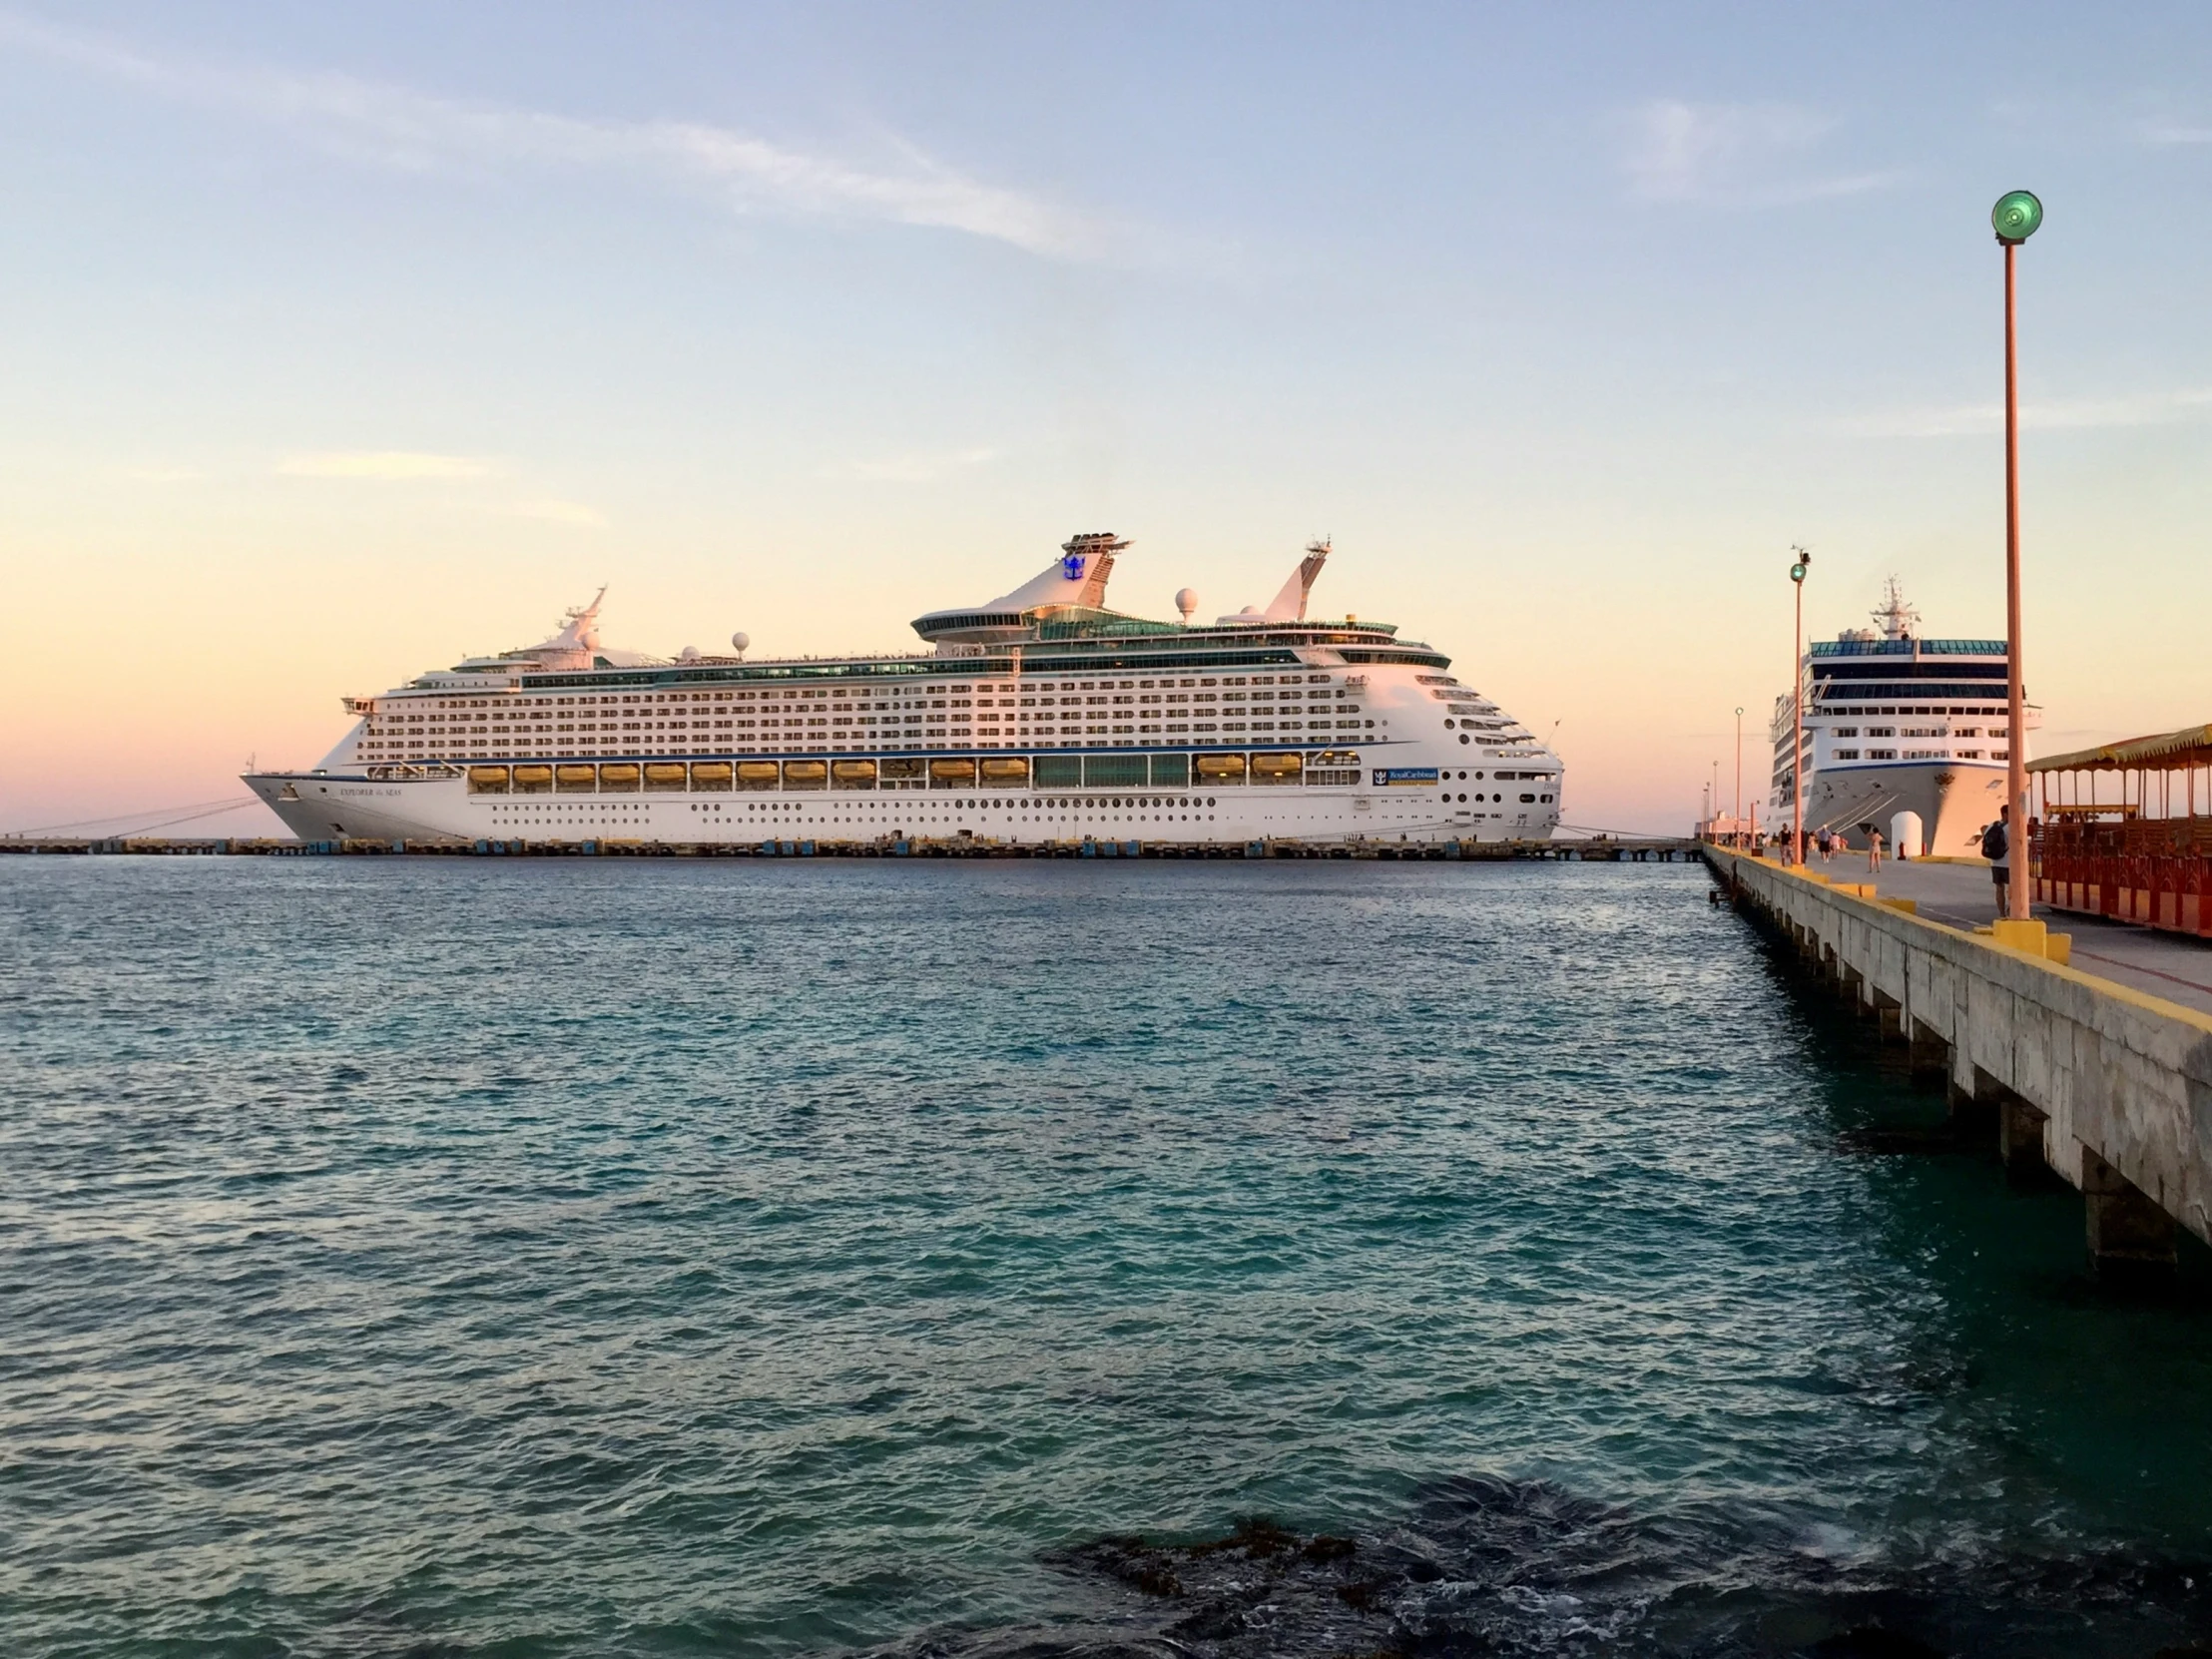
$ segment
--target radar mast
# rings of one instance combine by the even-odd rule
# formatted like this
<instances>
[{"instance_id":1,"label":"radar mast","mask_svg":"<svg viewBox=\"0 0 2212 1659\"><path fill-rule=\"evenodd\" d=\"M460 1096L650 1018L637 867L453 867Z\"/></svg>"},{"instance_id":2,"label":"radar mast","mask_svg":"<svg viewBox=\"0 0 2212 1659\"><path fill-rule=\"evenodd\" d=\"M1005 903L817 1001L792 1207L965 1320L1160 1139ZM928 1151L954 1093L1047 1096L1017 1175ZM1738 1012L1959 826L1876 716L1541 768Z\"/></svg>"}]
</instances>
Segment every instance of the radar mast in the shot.
<instances>
[{"instance_id":1,"label":"radar mast","mask_svg":"<svg viewBox=\"0 0 2212 1659\"><path fill-rule=\"evenodd\" d=\"M1880 627L1882 638L1893 641L1917 638L1921 623L1920 612L1904 600L1900 579L1893 574L1886 582L1883 604L1870 614Z\"/></svg>"}]
</instances>

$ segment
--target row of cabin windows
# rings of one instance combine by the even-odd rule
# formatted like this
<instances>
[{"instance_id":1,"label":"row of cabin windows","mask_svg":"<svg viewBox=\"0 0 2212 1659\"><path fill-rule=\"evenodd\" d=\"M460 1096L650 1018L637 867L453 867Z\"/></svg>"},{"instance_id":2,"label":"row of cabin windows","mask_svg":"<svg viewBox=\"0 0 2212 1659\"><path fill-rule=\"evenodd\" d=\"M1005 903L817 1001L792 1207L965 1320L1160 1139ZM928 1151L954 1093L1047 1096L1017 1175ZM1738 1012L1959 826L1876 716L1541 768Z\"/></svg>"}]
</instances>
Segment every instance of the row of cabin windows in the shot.
<instances>
[{"instance_id":1,"label":"row of cabin windows","mask_svg":"<svg viewBox=\"0 0 2212 1659\"><path fill-rule=\"evenodd\" d=\"M1982 760L1985 753L1978 749L1954 750L1906 750L1902 758L1910 760ZM1852 748L1836 750L1834 758L1839 761L1891 761L1900 759L1900 751L1889 748L1874 748L1863 750ZM1995 761L2009 760L2008 750L1988 751L1986 758Z\"/></svg>"},{"instance_id":2,"label":"row of cabin windows","mask_svg":"<svg viewBox=\"0 0 2212 1659\"><path fill-rule=\"evenodd\" d=\"M1940 728L1903 728L1902 736L1906 738L1935 738L1973 739L1984 735L1979 727L1957 727L1946 731ZM1864 735L1869 738L1895 738L1901 736L1900 729L1891 727L1867 727ZM1855 739L1861 737L1861 729L1856 727L1837 727L1830 734L1837 739ZM1990 738L2005 738L2008 734L2008 727L1990 727L1985 734Z\"/></svg>"},{"instance_id":3,"label":"row of cabin windows","mask_svg":"<svg viewBox=\"0 0 2212 1659\"><path fill-rule=\"evenodd\" d=\"M471 726L461 723L431 725L418 732L378 724L370 727L368 737L422 738L484 734L659 732L682 734L806 727L897 726L922 724L924 717L908 716L877 719L866 715L809 715L756 717L751 715L688 721L553 721L501 723ZM1048 732L1056 726L1072 730L1090 723L1128 718L1129 712L1116 710L1042 717L1034 729ZM1321 729L1333 724L1358 724L1362 706L1346 705L1307 723ZM953 729L965 732L976 723L960 721ZM989 730L998 730L995 716L982 723ZM1244 711L1228 710L1232 717ZM1270 714L1275 711L1252 711L1257 714Z\"/></svg>"},{"instance_id":4,"label":"row of cabin windows","mask_svg":"<svg viewBox=\"0 0 2212 1659\"><path fill-rule=\"evenodd\" d=\"M529 693L514 702L497 700L504 709L531 712L598 706L775 701L837 701L850 708L863 699L897 699L896 703L876 702L875 707L990 708L995 693L1014 691L1013 683L934 688L919 698L911 695L917 688L884 686L852 688L787 688L757 691L646 693L555 696ZM1299 675L1063 682L1024 679L1019 685L1034 692L1151 691L1178 686L1206 691L1221 687L1247 687L1300 685ZM490 709L491 699L430 699L423 706L440 711ZM1213 701L1216 695L1240 702L1298 698L1299 691L1215 693L1198 700ZM444 719L444 715L417 716L392 713L386 717L414 722ZM1331 683L1329 675L1309 675L1305 679L1322 687ZM996 697L998 708L1015 707L1012 698ZM1316 698L1345 695L1324 690L1305 694Z\"/></svg>"},{"instance_id":5,"label":"row of cabin windows","mask_svg":"<svg viewBox=\"0 0 2212 1659\"><path fill-rule=\"evenodd\" d=\"M1110 700L1119 703L1252 702L1299 701L1297 692L1198 692L1187 694L1117 695ZM834 708L869 707L866 698L810 691L784 693L698 694L702 700L746 702L806 702L832 698ZM993 699L938 699L876 700L874 708L991 709ZM502 707L532 712L617 703L617 698L532 698ZM1307 692L1306 701L1319 703L1349 695L1343 690ZM1109 696L1096 694L1086 697L1070 697L1057 700L1066 703L1107 703ZM1053 696L1019 698L1022 707L1055 705ZM386 718L407 719L416 723L448 717L390 714ZM998 698L995 706L1002 709L1017 707L1015 698ZM621 703L638 703L638 699L624 698Z\"/></svg>"},{"instance_id":6,"label":"row of cabin windows","mask_svg":"<svg viewBox=\"0 0 2212 1659\"><path fill-rule=\"evenodd\" d=\"M745 712L716 718L703 716L687 720L623 720L583 721L542 719L535 722L516 722L489 725L489 731L605 730L706 730L783 723L825 724L833 719L837 725L880 723L867 716L853 716L845 705L823 713L795 711L787 714ZM1070 710L1036 717L1043 726L1097 718L1124 718L1129 711L1120 709ZM485 725L470 726L466 721L432 722L424 728L428 733L486 731ZM1361 704L1346 704L1310 711L1324 719L1359 716L1364 710ZM952 725L998 724L1003 717L986 715L974 717L951 717ZM902 715L879 724L943 724L930 716ZM406 722L394 721L372 723L371 732L395 731ZM1249 711L1198 709L1196 713L1242 714ZM1262 716L1278 713L1275 709L1252 709L1249 713ZM1281 713L1295 717L1301 710L1284 709ZM1160 711L1147 711L1155 719Z\"/></svg>"},{"instance_id":7,"label":"row of cabin windows","mask_svg":"<svg viewBox=\"0 0 2212 1659\"><path fill-rule=\"evenodd\" d=\"M406 717L393 715L373 720L369 729L372 735L389 733L403 726L423 726L426 734L435 735L448 732L485 731L484 725L471 726L467 719L435 717ZM685 728L686 720L663 720L649 722L638 720L560 723L558 730L623 730ZM734 710L727 718L717 719L703 713L693 716L688 723L693 730L726 729L736 724L752 725L757 717L754 711L745 711L742 718ZM517 711L542 716L533 726L520 723L490 726L491 731L526 730L548 731L555 729L553 717L564 711L572 715L578 711L538 710ZM992 713L972 716L953 714L941 717L916 715L902 717L911 722L934 719L973 723L977 720L993 724L1002 717ZM1362 705L1330 703L1316 706L1310 711L1355 716L1362 712ZM870 709L870 704L837 703L827 706L826 714L851 715L857 711ZM1086 703L1104 708L1131 705L1132 698L1116 697L1110 705L1106 697L1092 697ZM1044 715L1037 717L1045 721L1083 718L1076 714L1077 700L1067 699L1068 710L1058 716ZM903 707L897 703L872 704L874 710L889 712ZM1161 701L1156 698L1135 700L1148 705ZM1204 705L1213 702L1213 698L1201 696L1198 701ZM502 711L502 717L513 721L513 712ZM1255 708L1255 714L1267 714L1275 711ZM1181 698L1169 698L1171 704L1189 701ZM624 714L642 715L643 711L624 710ZM799 708L812 716L813 710L802 704ZM1041 702L1050 706L1054 700L1047 698ZM1297 713L1295 709L1286 707L1284 713ZM817 724L825 717L815 716ZM1033 700L1022 699L1024 706ZM1010 701L1000 706L1011 707Z\"/></svg>"}]
</instances>

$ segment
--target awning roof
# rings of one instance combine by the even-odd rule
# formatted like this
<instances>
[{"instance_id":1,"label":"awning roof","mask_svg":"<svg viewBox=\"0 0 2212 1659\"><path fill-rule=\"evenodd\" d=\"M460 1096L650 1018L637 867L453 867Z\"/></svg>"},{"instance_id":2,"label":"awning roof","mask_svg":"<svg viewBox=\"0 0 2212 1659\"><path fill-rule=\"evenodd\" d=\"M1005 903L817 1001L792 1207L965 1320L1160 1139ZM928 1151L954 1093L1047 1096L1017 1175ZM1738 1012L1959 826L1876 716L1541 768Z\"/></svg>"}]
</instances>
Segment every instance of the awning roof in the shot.
<instances>
[{"instance_id":1,"label":"awning roof","mask_svg":"<svg viewBox=\"0 0 2212 1659\"><path fill-rule=\"evenodd\" d=\"M2135 738L2095 748L2030 761L2026 770L2033 773L2122 770L2133 768L2176 770L2212 764L2212 724L2169 733Z\"/></svg>"}]
</instances>

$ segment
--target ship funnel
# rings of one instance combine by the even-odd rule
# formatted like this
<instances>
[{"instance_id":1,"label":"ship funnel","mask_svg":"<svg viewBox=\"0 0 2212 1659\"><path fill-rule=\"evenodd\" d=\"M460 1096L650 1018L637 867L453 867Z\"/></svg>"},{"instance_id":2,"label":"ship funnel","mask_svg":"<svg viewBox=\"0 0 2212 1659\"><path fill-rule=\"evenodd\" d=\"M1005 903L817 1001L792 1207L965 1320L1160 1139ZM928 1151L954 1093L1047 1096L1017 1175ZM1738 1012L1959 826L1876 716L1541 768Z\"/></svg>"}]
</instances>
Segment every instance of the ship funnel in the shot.
<instances>
[{"instance_id":1,"label":"ship funnel","mask_svg":"<svg viewBox=\"0 0 2212 1659\"><path fill-rule=\"evenodd\" d=\"M1306 618L1311 589L1332 551L1331 539L1321 538L1307 544L1305 556L1264 614L1266 620L1273 622L1302 621Z\"/></svg>"}]
</instances>

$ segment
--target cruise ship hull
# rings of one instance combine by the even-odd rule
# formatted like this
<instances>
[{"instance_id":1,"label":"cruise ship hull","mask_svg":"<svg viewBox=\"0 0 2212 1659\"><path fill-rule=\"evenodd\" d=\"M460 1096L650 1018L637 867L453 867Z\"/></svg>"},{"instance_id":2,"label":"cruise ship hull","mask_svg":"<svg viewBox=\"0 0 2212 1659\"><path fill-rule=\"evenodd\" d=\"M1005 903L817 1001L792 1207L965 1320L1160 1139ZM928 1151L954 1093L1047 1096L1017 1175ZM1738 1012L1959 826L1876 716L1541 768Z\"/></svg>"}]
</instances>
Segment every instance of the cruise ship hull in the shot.
<instances>
[{"instance_id":1,"label":"cruise ship hull","mask_svg":"<svg viewBox=\"0 0 2212 1659\"><path fill-rule=\"evenodd\" d=\"M1423 767L1370 746L1360 786L1248 783L1141 789L958 788L762 790L735 788L524 794L474 792L466 768L449 777L375 777L330 771L250 774L245 781L294 834L304 840L472 841L484 839L750 844L795 836L826 840L974 839L1025 845L1098 838L1196 844L1275 839L1323 843L1496 841L1548 838L1558 822L1555 773L1537 782L1495 777L1496 765L1465 768ZM1110 756L1126 764L1133 752L1116 749Z\"/></svg>"},{"instance_id":2,"label":"cruise ship hull","mask_svg":"<svg viewBox=\"0 0 2212 1659\"><path fill-rule=\"evenodd\" d=\"M1950 759L1838 766L1811 771L1805 822L1809 833L1825 829L1843 834L1848 844L1864 849L1869 841L1863 826L1872 825L1890 844L1894 816L1909 812L1920 816L1923 844L1899 849L1916 856L1975 854L1981 830L1996 818L2004 800L2005 767Z\"/></svg>"},{"instance_id":3,"label":"cruise ship hull","mask_svg":"<svg viewBox=\"0 0 2212 1659\"><path fill-rule=\"evenodd\" d=\"M655 658L606 647L598 636L599 595L542 644L431 671L380 695L343 699L356 724L317 767L249 775L246 783L303 840L740 843L797 837L835 842L958 839L1034 844L1104 839L1175 843L1504 840L1546 837L1561 820L1563 770L1556 756L1493 702L1447 673L1449 659L1382 622L1309 618L1307 600L1330 546L1314 542L1275 601L1206 624L1193 621L1195 595L1179 594L1182 623L1155 623L1104 608L1105 584L1126 541L1100 531L1073 537L1044 571L1000 599L916 618L927 653L747 660L748 636L732 636L734 655Z\"/></svg>"}]
</instances>

